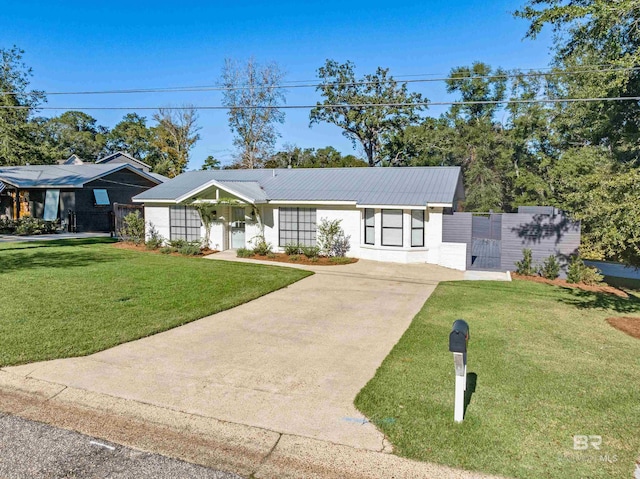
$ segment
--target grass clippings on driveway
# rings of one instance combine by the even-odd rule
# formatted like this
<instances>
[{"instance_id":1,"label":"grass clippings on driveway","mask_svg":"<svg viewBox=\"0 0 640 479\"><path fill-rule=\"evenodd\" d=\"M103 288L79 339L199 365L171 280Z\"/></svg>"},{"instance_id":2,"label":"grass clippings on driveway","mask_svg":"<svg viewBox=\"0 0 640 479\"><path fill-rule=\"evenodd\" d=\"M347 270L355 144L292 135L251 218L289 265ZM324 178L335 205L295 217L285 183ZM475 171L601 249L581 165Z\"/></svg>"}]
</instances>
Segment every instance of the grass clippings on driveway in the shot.
<instances>
[{"instance_id":1,"label":"grass clippings on driveway","mask_svg":"<svg viewBox=\"0 0 640 479\"><path fill-rule=\"evenodd\" d=\"M509 476L534 478L631 477L640 451L640 342L610 326L605 319L613 315L640 315L640 300L632 295L626 298L523 281L509 282L459 282L441 283L371 380L356 397L355 405L388 436L398 455L464 468ZM452 323L457 318L466 319L470 326L468 362L468 404L464 423L453 423L454 371L452 356L448 349L448 337ZM601 436L600 450L590 445L587 450L574 449L574 435ZM576 444L581 448L584 439L579 437ZM598 438L588 440L597 444Z\"/></svg>"},{"instance_id":2,"label":"grass clippings on driveway","mask_svg":"<svg viewBox=\"0 0 640 479\"><path fill-rule=\"evenodd\" d=\"M117 249L106 239L92 239L0 244L0 279L3 289L3 299L0 308L0 367L48 359L86 355L129 341L160 332L241 304L286 286L313 273L296 269L239 263L210 261L199 258L180 257Z\"/></svg>"}]
</instances>

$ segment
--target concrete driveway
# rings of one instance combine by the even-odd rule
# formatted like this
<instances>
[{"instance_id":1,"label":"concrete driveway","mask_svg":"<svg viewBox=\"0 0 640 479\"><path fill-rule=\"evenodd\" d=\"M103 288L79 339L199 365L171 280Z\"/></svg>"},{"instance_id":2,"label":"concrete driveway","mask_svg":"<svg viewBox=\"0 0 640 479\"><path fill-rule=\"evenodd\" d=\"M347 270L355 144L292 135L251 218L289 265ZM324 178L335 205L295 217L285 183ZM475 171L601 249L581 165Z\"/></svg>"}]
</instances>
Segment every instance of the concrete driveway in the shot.
<instances>
[{"instance_id":1,"label":"concrete driveway","mask_svg":"<svg viewBox=\"0 0 640 479\"><path fill-rule=\"evenodd\" d=\"M125 344L87 357L44 362L5 369L23 376L155 405L200 416L258 427L281 433L314 438L355 447L380 451L385 448L383 435L353 407L354 397L372 376L440 280L463 279L463 273L431 265L402 265L360 261L351 265L313 268L316 274L286 288L235 308L151 337Z\"/></svg>"}]
</instances>

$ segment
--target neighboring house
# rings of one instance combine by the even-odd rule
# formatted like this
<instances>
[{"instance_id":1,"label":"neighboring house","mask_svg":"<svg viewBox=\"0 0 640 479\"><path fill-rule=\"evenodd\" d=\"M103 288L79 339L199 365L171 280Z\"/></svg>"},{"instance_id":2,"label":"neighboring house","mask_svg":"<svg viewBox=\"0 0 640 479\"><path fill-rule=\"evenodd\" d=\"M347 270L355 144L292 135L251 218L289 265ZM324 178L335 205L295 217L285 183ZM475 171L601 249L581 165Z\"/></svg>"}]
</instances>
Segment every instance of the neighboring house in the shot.
<instances>
[{"instance_id":1,"label":"neighboring house","mask_svg":"<svg viewBox=\"0 0 640 479\"><path fill-rule=\"evenodd\" d=\"M96 160L95 164L122 164L124 163L129 164L134 167L148 173L151 172L152 167L149 165L137 159L125 152L120 151Z\"/></svg>"},{"instance_id":2,"label":"neighboring house","mask_svg":"<svg viewBox=\"0 0 640 479\"><path fill-rule=\"evenodd\" d=\"M58 161L58 164L63 165L81 165L85 163L82 159L75 154L74 154L65 160L62 160Z\"/></svg>"},{"instance_id":3,"label":"neighboring house","mask_svg":"<svg viewBox=\"0 0 640 479\"><path fill-rule=\"evenodd\" d=\"M260 221L264 228L265 239L281 251L290 243L315 245L317 236L317 224L323 219L339 219L346 235L350 236L350 256L366 259L407 263L433 263L461 269L466 269L467 244L461 243L443 243L442 227L443 215L456 210L458 202L465 197L460 167L408 167L400 168L277 169L239 170L213 170L188 172L134 197L133 202L144 203L147 228L152 226L166 239L200 240L205 234L198 212L188 205L197 200L217 203L216 220L211 231L210 247L221 250L251 247L253 239L260 234Z\"/></svg>"},{"instance_id":4,"label":"neighboring house","mask_svg":"<svg viewBox=\"0 0 640 479\"><path fill-rule=\"evenodd\" d=\"M146 172L127 163L114 163L103 164L33 165L24 166L0 167L0 215L14 219L27 215L48 220L59 220L66 225L72 217L78 231L109 231L111 226L110 214L113 210L113 203L131 203L132 197L156 186L166 179L162 176Z\"/></svg>"}]
</instances>

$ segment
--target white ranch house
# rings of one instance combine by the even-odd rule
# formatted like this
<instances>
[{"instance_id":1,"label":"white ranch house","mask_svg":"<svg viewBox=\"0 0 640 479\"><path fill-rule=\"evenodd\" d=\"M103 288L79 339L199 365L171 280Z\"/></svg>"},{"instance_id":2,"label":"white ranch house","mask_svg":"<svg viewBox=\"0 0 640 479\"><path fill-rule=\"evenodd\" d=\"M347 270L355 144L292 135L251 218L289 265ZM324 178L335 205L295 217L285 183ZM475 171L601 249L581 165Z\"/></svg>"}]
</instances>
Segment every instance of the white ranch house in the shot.
<instances>
[{"instance_id":1,"label":"white ranch house","mask_svg":"<svg viewBox=\"0 0 640 479\"><path fill-rule=\"evenodd\" d=\"M260 234L260 219L263 223L265 239L281 252L288 243L314 245L316 240L316 225L322 219L340 219L342 228L350 238L349 256L365 259L404 263L432 263L462 270L466 269L467 244L461 243L444 243L442 234L443 214L456 210L458 202L465 197L460 167L408 167L402 168L278 169L240 170L213 170L188 172L135 196L132 201L144 204L147 229L152 224L165 239L199 240L206 235L199 214L189 205L195 201L216 202L216 220L211 228L210 247L219 250L251 248L253 238Z\"/></svg>"}]
</instances>

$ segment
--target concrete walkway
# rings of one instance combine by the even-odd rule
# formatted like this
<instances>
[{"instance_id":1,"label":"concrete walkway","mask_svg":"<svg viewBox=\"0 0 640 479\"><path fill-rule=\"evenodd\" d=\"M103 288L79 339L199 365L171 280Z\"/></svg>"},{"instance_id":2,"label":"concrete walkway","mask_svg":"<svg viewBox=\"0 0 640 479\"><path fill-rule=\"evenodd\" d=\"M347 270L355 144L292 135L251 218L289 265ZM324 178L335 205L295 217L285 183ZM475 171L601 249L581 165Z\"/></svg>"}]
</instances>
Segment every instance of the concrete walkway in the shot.
<instances>
[{"instance_id":1,"label":"concrete walkway","mask_svg":"<svg viewBox=\"0 0 640 479\"><path fill-rule=\"evenodd\" d=\"M440 280L462 280L463 273L429 265L401 265L361 261L351 265L313 268L317 273L284 289L235 308L156 335L86 357L51 361L7 368L0 374L0 410L147 450L256 477L388 477L393 473L394 477L480 477L474 474L393 457L383 435L354 408L353 400L395 344ZM229 259L222 255L213 256L220 260Z\"/></svg>"}]
</instances>

